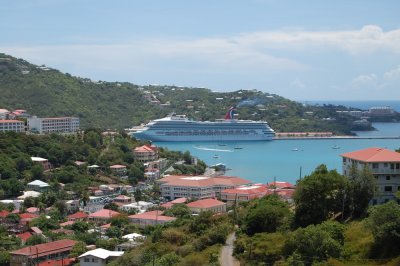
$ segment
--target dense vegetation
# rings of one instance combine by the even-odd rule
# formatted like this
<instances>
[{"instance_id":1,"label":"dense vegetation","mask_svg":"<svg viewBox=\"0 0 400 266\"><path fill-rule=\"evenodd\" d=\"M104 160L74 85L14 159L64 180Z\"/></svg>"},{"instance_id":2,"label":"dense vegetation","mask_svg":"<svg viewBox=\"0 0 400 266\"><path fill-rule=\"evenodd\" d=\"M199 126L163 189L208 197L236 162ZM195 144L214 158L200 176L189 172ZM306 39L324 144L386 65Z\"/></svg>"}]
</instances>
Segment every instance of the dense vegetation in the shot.
<instances>
[{"instance_id":1,"label":"dense vegetation","mask_svg":"<svg viewBox=\"0 0 400 266\"><path fill-rule=\"evenodd\" d=\"M332 106L317 107L313 106L306 106L279 96L252 90L245 90L225 93L213 92L204 88L187 88L172 86L139 86L124 82L94 82L88 79L71 76L54 69L33 65L23 60L0 53L0 107L12 110L19 109L26 109L29 113L39 116L75 116L80 117L82 127L111 128L124 128L146 122L153 119L162 117L172 112L186 114L192 118L202 120L213 120L217 118L223 118L226 111L230 106L238 106L239 119L266 120L277 131L283 132L306 131L330 131L343 134L350 134L351 122L355 119L348 116L338 116L336 110L348 110L344 107ZM162 105L150 102L155 96Z\"/></svg>"},{"instance_id":2,"label":"dense vegetation","mask_svg":"<svg viewBox=\"0 0 400 266\"><path fill-rule=\"evenodd\" d=\"M399 234L400 230L400 205L394 201L378 206L368 207L368 202L372 198L374 186L374 179L367 169L360 171L352 169L352 178L348 179L340 175L335 171L328 171L325 166L321 165L311 174L298 182L294 198L294 206L289 205L274 195L269 196L240 205L236 209L240 228L237 232L237 236L234 252L244 265L381 265L398 265L400 258ZM364 175L365 182L360 183L360 175Z\"/></svg>"}]
</instances>

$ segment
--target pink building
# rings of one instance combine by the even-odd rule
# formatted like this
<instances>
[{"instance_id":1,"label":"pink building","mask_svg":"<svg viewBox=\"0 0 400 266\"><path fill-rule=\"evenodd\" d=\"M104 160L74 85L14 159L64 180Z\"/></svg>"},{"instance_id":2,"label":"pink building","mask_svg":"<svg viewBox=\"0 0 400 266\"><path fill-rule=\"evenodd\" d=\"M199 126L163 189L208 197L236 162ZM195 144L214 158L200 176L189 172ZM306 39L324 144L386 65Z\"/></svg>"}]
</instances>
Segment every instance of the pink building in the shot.
<instances>
[{"instance_id":1,"label":"pink building","mask_svg":"<svg viewBox=\"0 0 400 266\"><path fill-rule=\"evenodd\" d=\"M166 216L162 216L163 212L158 210L156 211L146 212L129 216L128 217L130 221L131 222L138 225L140 227L145 227L149 225L166 224L164 223L170 222L175 220L177 218Z\"/></svg>"},{"instance_id":2,"label":"pink building","mask_svg":"<svg viewBox=\"0 0 400 266\"><path fill-rule=\"evenodd\" d=\"M222 213L226 212L226 206L227 204L221 201L214 199L209 198L211 199L204 199L196 201L186 204L191 210L192 212L197 214L203 211L211 211L215 213Z\"/></svg>"}]
</instances>

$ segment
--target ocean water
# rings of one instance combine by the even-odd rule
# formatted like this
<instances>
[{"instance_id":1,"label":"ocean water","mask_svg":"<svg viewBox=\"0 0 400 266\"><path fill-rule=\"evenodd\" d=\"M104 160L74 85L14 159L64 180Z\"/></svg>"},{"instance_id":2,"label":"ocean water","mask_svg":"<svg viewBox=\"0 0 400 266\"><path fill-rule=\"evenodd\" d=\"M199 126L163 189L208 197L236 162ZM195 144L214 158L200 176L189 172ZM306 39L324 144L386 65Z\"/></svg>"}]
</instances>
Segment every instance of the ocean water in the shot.
<instances>
[{"instance_id":1,"label":"ocean water","mask_svg":"<svg viewBox=\"0 0 400 266\"><path fill-rule=\"evenodd\" d=\"M209 165L220 163L226 164L229 169L225 175L239 176L257 183L273 182L274 178L279 181L287 181L293 183L301 176L309 175L318 165L323 164L327 165L328 169L335 169L341 173L342 169L342 160L340 155L344 153L370 147L380 147L394 150L400 148L400 139L322 139L318 140L282 140L264 141L232 142L217 143L197 142L186 142L182 143L172 142L163 142L155 143L156 145L166 147L171 150L191 151L190 153L204 161ZM364 137L388 136L400 136L400 123L379 123L373 124L379 131L362 132ZM339 149L333 149L334 145L340 147ZM234 149L239 146L243 149Z\"/></svg>"}]
</instances>

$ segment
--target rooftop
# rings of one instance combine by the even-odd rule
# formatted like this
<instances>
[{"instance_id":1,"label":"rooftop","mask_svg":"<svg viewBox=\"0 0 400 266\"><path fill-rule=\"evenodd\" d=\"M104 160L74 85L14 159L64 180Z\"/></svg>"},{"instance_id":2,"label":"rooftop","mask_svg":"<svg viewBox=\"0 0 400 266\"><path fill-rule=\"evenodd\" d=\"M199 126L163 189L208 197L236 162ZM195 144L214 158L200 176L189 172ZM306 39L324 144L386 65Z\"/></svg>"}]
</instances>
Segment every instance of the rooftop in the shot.
<instances>
[{"instance_id":1,"label":"rooftop","mask_svg":"<svg viewBox=\"0 0 400 266\"><path fill-rule=\"evenodd\" d=\"M103 259L103 260L108 258L109 257L118 257L123 255L125 253L122 251L110 251L105 249L99 248L97 249L91 250L79 256L79 258L85 257L88 256L92 256Z\"/></svg>"},{"instance_id":2,"label":"rooftop","mask_svg":"<svg viewBox=\"0 0 400 266\"><path fill-rule=\"evenodd\" d=\"M88 216L90 218L111 218L115 216L120 215L120 213L112 210L107 209L103 209L98 211L94 213L93 213Z\"/></svg>"},{"instance_id":3,"label":"rooftop","mask_svg":"<svg viewBox=\"0 0 400 266\"><path fill-rule=\"evenodd\" d=\"M197 208L209 208L219 206L227 204L223 202L215 199L210 198L208 199L204 199L192 202L187 204L188 207Z\"/></svg>"},{"instance_id":4,"label":"rooftop","mask_svg":"<svg viewBox=\"0 0 400 266\"><path fill-rule=\"evenodd\" d=\"M348 158L359 161L366 162L400 162L400 153L390 150L382 148L369 148L365 149L352 152L341 154L342 157Z\"/></svg>"},{"instance_id":5,"label":"rooftop","mask_svg":"<svg viewBox=\"0 0 400 266\"><path fill-rule=\"evenodd\" d=\"M220 185L227 186L233 186L246 185L251 183L251 181L239 177L225 176L218 176L214 177L202 176L192 176L174 175L170 175L158 180L157 182L161 183L161 187L165 183L166 185L177 186L201 187L208 186L216 186Z\"/></svg>"},{"instance_id":6,"label":"rooftop","mask_svg":"<svg viewBox=\"0 0 400 266\"><path fill-rule=\"evenodd\" d=\"M75 245L76 241L68 239L62 239L64 240L60 240L52 242L25 247L14 251L9 252L12 254L30 256L30 257L39 256L43 256L51 254L55 252L60 252L69 250Z\"/></svg>"},{"instance_id":7,"label":"rooftop","mask_svg":"<svg viewBox=\"0 0 400 266\"><path fill-rule=\"evenodd\" d=\"M28 185L43 187L49 187L49 184L40 180L35 180L27 184Z\"/></svg>"},{"instance_id":8,"label":"rooftop","mask_svg":"<svg viewBox=\"0 0 400 266\"><path fill-rule=\"evenodd\" d=\"M149 211L151 212L146 212L129 216L127 216L131 219L140 219L149 220L166 221L172 221L176 219L177 218L161 215L164 213L161 211Z\"/></svg>"}]
</instances>

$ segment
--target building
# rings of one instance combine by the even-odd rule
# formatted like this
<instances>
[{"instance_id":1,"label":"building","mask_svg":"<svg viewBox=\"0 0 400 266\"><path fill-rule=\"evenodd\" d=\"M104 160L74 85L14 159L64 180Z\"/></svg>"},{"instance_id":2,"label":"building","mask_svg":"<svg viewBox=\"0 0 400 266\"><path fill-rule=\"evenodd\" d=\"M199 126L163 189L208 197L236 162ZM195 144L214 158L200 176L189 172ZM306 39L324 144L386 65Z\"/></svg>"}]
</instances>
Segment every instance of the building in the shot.
<instances>
[{"instance_id":1,"label":"building","mask_svg":"<svg viewBox=\"0 0 400 266\"><path fill-rule=\"evenodd\" d=\"M251 184L252 183L248 180L237 177L223 176L210 177L212 176L194 176L174 175L170 175L156 181L160 184L160 188L162 196L171 200L183 197L193 199L200 199L211 198L215 197L219 198L223 190Z\"/></svg>"},{"instance_id":2,"label":"building","mask_svg":"<svg viewBox=\"0 0 400 266\"><path fill-rule=\"evenodd\" d=\"M25 125L23 121L15 120L0 120L0 132L4 132L9 131L20 133L25 132Z\"/></svg>"},{"instance_id":3,"label":"building","mask_svg":"<svg viewBox=\"0 0 400 266\"><path fill-rule=\"evenodd\" d=\"M142 145L144 146L136 147L133 151L133 152L135 160L137 160L143 163L145 163L157 160L158 158L158 150L156 146Z\"/></svg>"},{"instance_id":4,"label":"building","mask_svg":"<svg viewBox=\"0 0 400 266\"><path fill-rule=\"evenodd\" d=\"M371 107L368 111L368 115L373 116L392 116L396 114L396 113L393 108L392 108L388 106L383 106L385 107Z\"/></svg>"},{"instance_id":5,"label":"building","mask_svg":"<svg viewBox=\"0 0 400 266\"><path fill-rule=\"evenodd\" d=\"M214 213L225 213L226 211L226 206L227 204L221 201L214 199L204 199L196 201L186 204L190 209L193 213L198 214L203 211L210 211Z\"/></svg>"},{"instance_id":6,"label":"building","mask_svg":"<svg viewBox=\"0 0 400 266\"><path fill-rule=\"evenodd\" d=\"M226 202L229 206L234 204L235 202L239 202L243 201L245 202L249 201L253 199L260 198L268 194L269 194L268 189L266 185L258 184L254 184L256 185L247 186L243 186L235 188L223 190L221 193L221 195L220 199Z\"/></svg>"},{"instance_id":7,"label":"building","mask_svg":"<svg viewBox=\"0 0 400 266\"><path fill-rule=\"evenodd\" d=\"M91 250L79 256L79 258L80 266L106 266L110 261L119 257L123 255L125 253L121 251L111 251L100 248L92 250Z\"/></svg>"},{"instance_id":8,"label":"building","mask_svg":"<svg viewBox=\"0 0 400 266\"><path fill-rule=\"evenodd\" d=\"M55 133L73 133L79 131L79 118L75 117L67 117L45 118L38 118L37 116L33 116L27 119L27 123L28 131L32 132L36 132L40 134Z\"/></svg>"},{"instance_id":9,"label":"building","mask_svg":"<svg viewBox=\"0 0 400 266\"><path fill-rule=\"evenodd\" d=\"M56 241L37 245L25 247L21 249L9 252L11 256L10 265L13 266L37 265L40 263L46 262L51 260L60 261L67 259L70 252L76 241L68 239L64 239Z\"/></svg>"},{"instance_id":10,"label":"building","mask_svg":"<svg viewBox=\"0 0 400 266\"><path fill-rule=\"evenodd\" d=\"M77 212L73 214L67 216L68 221L83 221L87 220L88 216L89 215L83 212Z\"/></svg>"},{"instance_id":11,"label":"building","mask_svg":"<svg viewBox=\"0 0 400 266\"><path fill-rule=\"evenodd\" d=\"M27 189L39 192L46 192L50 187L50 185L45 182L44 182L40 180L35 180L27 184Z\"/></svg>"},{"instance_id":12,"label":"building","mask_svg":"<svg viewBox=\"0 0 400 266\"><path fill-rule=\"evenodd\" d=\"M9 114L10 114L10 111L9 110L0 108L0 120L2 120L7 119Z\"/></svg>"},{"instance_id":13,"label":"building","mask_svg":"<svg viewBox=\"0 0 400 266\"><path fill-rule=\"evenodd\" d=\"M138 213L142 213L146 211L150 208L154 206L154 204L150 202L141 201L137 201L139 202L130 203L120 206L120 209L127 212L134 210Z\"/></svg>"},{"instance_id":14,"label":"building","mask_svg":"<svg viewBox=\"0 0 400 266\"><path fill-rule=\"evenodd\" d=\"M114 198L112 202L117 205L120 206L121 206L132 203L134 198L123 195L118 195L118 196Z\"/></svg>"},{"instance_id":15,"label":"building","mask_svg":"<svg viewBox=\"0 0 400 266\"><path fill-rule=\"evenodd\" d=\"M127 172L127 167L124 165L113 165L109 167L114 175L121 176L125 176Z\"/></svg>"},{"instance_id":16,"label":"building","mask_svg":"<svg viewBox=\"0 0 400 266\"><path fill-rule=\"evenodd\" d=\"M91 214L89 214L88 218L91 222L92 221L99 223L105 223L107 222L113 217L120 215L120 213L112 210L107 209L103 209Z\"/></svg>"},{"instance_id":17,"label":"building","mask_svg":"<svg viewBox=\"0 0 400 266\"><path fill-rule=\"evenodd\" d=\"M89 199L89 200L83 208L84 212L90 213L94 213L98 211L102 210L105 204L104 203L103 197L90 196Z\"/></svg>"},{"instance_id":18,"label":"building","mask_svg":"<svg viewBox=\"0 0 400 266\"><path fill-rule=\"evenodd\" d=\"M135 224L142 228L147 226L150 225L164 224L176 220L176 218L162 215L164 213L161 211L157 210L155 211L146 212L142 213L128 216L130 222Z\"/></svg>"},{"instance_id":19,"label":"building","mask_svg":"<svg viewBox=\"0 0 400 266\"><path fill-rule=\"evenodd\" d=\"M49 161L47 161L49 160L44 158L38 157L31 157L31 159L33 163L40 164L43 168L45 170L49 170L51 167L51 165Z\"/></svg>"},{"instance_id":20,"label":"building","mask_svg":"<svg viewBox=\"0 0 400 266\"><path fill-rule=\"evenodd\" d=\"M390 200L396 199L395 197L395 193L400 190L400 153L382 148L369 148L347 153L341 155L342 159L343 173L346 177L350 175L351 166L355 166L358 170L362 170L366 166L375 177L377 189L371 203L374 205L384 203Z\"/></svg>"}]
</instances>

